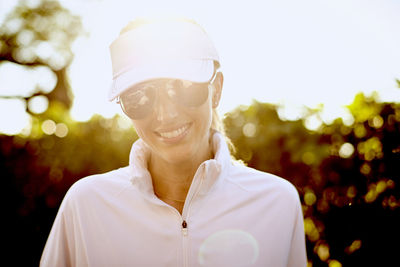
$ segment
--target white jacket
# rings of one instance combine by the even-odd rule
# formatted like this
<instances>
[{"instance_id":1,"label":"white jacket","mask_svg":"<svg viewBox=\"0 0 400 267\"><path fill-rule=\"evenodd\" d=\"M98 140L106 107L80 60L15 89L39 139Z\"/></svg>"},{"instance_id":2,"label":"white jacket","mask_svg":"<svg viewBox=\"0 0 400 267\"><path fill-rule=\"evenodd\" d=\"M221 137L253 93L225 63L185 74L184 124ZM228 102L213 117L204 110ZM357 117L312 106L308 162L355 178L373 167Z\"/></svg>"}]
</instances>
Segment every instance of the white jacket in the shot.
<instances>
[{"instance_id":1,"label":"white jacket","mask_svg":"<svg viewBox=\"0 0 400 267\"><path fill-rule=\"evenodd\" d=\"M284 179L237 164L233 164L226 144L221 134L217 133L213 137L215 158L202 163L195 174L185 202L182 214L155 196L150 175L146 167L149 150L142 140L135 141L131 151L129 166L106 173L92 176L77 181L68 191L59 210L41 258L41 266L179 266L269 266L273 267L288 266L306 266L306 257L302 210L298 194L294 186Z\"/></svg>"}]
</instances>

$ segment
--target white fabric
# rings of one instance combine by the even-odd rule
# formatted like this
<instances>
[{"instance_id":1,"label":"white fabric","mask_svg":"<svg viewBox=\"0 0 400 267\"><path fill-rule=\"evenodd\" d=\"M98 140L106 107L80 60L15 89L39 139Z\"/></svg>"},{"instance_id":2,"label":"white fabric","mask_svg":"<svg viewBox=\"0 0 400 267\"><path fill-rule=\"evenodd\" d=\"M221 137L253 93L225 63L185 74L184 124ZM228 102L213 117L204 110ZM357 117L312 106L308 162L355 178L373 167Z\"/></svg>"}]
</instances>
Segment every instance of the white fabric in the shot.
<instances>
[{"instance_id":1,"label":"white fabric","mask_svg":"<svg viewBox=\"0 0 400 267\"><path fill-rule=\"evenodd\" d=\"M164 203L154 195L151 178L147 168L148 149L141 139L135 142L131 151L130 166L102 174L91 176L80 180L71 187L61 205L41 258L41 266L236 266L306 266L306 258L302 211L297 191L292 184L281 178L240 165L232 164L227 146L221 135L217 133L213 136L215 158L202 163L196 172L181 215L176 209ZM182 221L187 221L187 228L183 228Z\"/></svg>"},{"instance_id":2,"label":"white fabric","mask_svg":"<svg viewBox=\"0 0 400 267\"><path fill-rule=\"evenodd\" d=\"M191 22L179 21L166 21L161 23L161 22L146 24L121 34L110 46L110 50L113 72L113 84L109 94L109 100L111 101L131 86L135 84L149 79L160 78L173 78L189 80L195 82L207 82L212 76L214 69L213 60L219 61L218 54L212 42L204 31L197 25Z\"/></svg>"}]
</instances>

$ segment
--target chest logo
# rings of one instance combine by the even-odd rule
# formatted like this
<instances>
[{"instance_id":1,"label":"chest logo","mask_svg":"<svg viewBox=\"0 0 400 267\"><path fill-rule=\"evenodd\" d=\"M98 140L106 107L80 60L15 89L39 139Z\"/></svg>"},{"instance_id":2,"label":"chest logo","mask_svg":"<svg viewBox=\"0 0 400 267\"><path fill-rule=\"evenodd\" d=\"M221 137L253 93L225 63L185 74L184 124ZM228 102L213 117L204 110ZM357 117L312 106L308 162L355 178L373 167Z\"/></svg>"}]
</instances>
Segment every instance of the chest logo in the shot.
<instances>
[{"instance_id":1,"label":"chest logo","mask_svg":"<svg viewBox=\"0 0 400 267\"><path fill-rule=\"evenodd\" d=\"M214 233L205 239L201 245L199 250L198 259L200 265L209 267L214 266L230 266L234 267L245 266L250 266L256 262L259 254L259 248L257 240L249 233L245 231L237 229L229 229L220 231Z\"/></svg>"}]
</instances>

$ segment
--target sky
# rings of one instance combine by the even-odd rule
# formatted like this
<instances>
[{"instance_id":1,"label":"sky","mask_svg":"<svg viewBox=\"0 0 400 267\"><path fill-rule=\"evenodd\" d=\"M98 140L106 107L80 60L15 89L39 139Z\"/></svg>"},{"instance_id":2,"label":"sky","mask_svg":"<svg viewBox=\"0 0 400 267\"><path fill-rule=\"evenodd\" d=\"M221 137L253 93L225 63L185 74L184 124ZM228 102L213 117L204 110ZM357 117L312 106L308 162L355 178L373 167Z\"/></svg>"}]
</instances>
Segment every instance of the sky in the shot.
<instances>
[{"instance_id":1,"label":"sky","mask_svg":"<svg viewBox=\"0 0 400 267\"><path fill-rule=\"evenodd\" d=\"M397 88L396 79L400 79L400 15L400 0L337 0L333 1L312 0L248 1L222 0L183 1L173 0L166 1L158 0L135 1L113 0L62 0L61 3L73 13L81 16L87 34L77 39L73 46L75 56L69 70L70 79L75 97L71 113L76 120L88 120L95 112L109 118L120 111L119 105L107 102L107 95L111 80L111 65L108 46L117 36L121 28L129 21L139 16L176 15L192 18L203 26L213 41L219 53L224 77L224 87L219 111L222 115L240 105L249 105L254 98L259 101L282 105L282 116L293 120L300 116L303 105L313 108L323 105L327 122L338 116L346 116L346 111L343 107L351 103L355 95L361 91L369 94L375 90L379 93L381 100L400 102L400 89ZM0 9L2 13L11 6L10 1L0 0Z\"/></svg>"}]
</instances>

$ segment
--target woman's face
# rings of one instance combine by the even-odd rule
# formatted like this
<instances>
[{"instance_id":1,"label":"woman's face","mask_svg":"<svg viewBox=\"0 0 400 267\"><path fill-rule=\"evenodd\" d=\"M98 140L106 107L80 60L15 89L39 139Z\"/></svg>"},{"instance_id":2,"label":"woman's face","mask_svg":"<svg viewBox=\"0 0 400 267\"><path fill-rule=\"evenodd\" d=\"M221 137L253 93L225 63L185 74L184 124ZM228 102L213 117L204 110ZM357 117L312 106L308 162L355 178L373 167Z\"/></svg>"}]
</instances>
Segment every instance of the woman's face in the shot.
<instances>
[{"instance_id":1,"label":"woman's face","mask_svg":"<svg viewBox=\"0 0 400 267\"><path fill-rule=\"evenodd\" d=\"M161 86L157 93L152 111L144 119L132 120L133 124L139 137L144 140L151 150L153 156L159 157L165 161L174 164L188 160L194 160L208 152L209 146L210 128L211 128L213 108L216 108L219 102L222 86L222 74L218 73L213 85L208 86L208 97L204 103L197 107L189 107L175 103L168 95L168 91Z\"/></svg>"}]
</instances>

